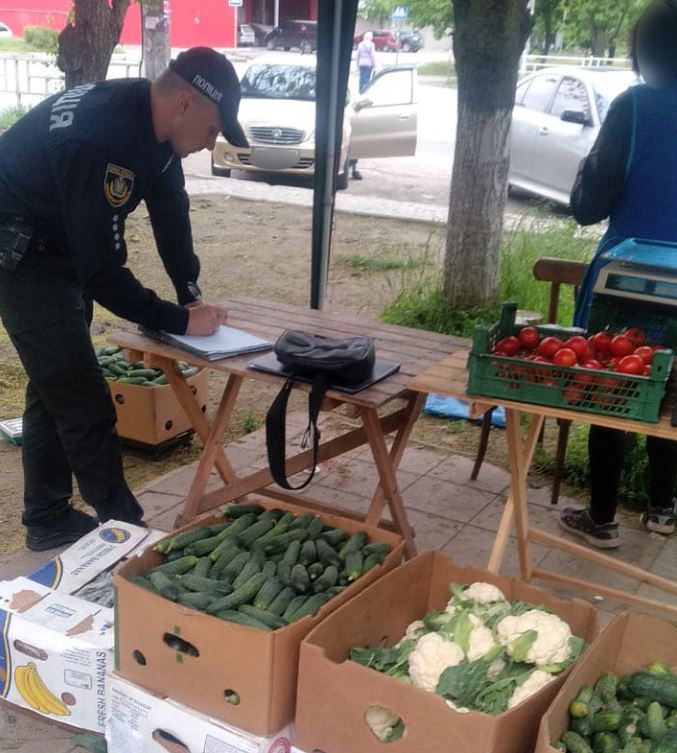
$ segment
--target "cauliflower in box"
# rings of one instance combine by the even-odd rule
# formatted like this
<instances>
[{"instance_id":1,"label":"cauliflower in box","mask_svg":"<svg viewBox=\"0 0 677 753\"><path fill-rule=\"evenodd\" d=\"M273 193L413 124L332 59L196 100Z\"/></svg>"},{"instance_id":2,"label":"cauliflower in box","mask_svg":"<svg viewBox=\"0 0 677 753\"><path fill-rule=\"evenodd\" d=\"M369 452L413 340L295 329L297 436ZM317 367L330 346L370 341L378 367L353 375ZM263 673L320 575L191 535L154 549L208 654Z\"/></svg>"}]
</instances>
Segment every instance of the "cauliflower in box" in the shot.
<instances>
[{"instance_id":1,"label":"cauliflower in box","mask_svg":"<svg viewBox=\"0 0 677 753\"><path fill-rule=\"evenodd\" d=\"M463 596L470 599L479 604L486 604L498 601L506 601L506 598L500 589L492 584L484 582L474 582L464 590Z\"/></svg>"},{"instance_id":2,"label":"cauliflower in box","mask_svg":"<svg viewBox=\"0 0 677 753\"><path fill-rule=\"evenodd\" d=\"M517 661L523 661L540 666L565 662L570 657L570 641L572 634L569 625L558 616L538 609L531 609L517 616L507 616L500 620L496 629L498 642L505 647L508 655Z\"/></svg>"},{"instance_id":3,"label":"cauliflower in box","mask_svg":"<svg viewBox=\"0 0 677 753\"><path fill-rule=\"evenodd\" d=\"M530 673L524 682L516 687L508 703L508 708L510 709L516 706L520 703L536 693L554 678L554 676L541 670L537 669Z\"/></svg>"},{"instance_id":4,"label":"cauliflower in box","mask_svg":"<svg viewBox=\"0 0 677 753\"><path fill-rule=\"evenodd\" d=\"M441 674L448 667L458 665L464 658L464 651L455 643L445 639L437 633L428 633L420 638L409 657L409 674L415 686L431 692L435 691Z\"/></svg>"},{"instance_id":5,"label":"cauliflower in box","mask_svg":"<svg viewBox=\"0 0 677 753\"><path fill-rule=\"evenodd\" d=\"M472 613L469 617L472 624L472 628L469 634L468 643L468 648L466 654L467 661L474 661L488 654L496 645L494 638L493 632L483 624L481 620Z\"/></svg>"},{"instance_id":6,"label":"cauliflower in box","mask_svg":"<svg viewBox=\"0 0 677 753\"><path fill-rule=\"evenodd\" d=\"M383 742L392 742L402 735L399 730L402 725L400 717L388 709L381 706L370 706L365 713L365 720L370 729L379 740Z\"/></svg>"}]
</instances>

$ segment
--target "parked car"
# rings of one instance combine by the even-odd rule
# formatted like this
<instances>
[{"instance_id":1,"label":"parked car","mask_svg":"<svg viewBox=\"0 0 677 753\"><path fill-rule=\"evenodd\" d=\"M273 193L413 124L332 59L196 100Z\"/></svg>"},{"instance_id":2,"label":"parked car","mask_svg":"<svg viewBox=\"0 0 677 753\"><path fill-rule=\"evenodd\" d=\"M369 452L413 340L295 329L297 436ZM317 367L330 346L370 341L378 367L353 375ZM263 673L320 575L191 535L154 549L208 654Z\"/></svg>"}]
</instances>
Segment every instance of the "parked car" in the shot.
<instances>
[{"instance_id":1,"label":"parked car","mask_svg":"<svg viewBox=\"0 0 677 753\"><path fill-rule=\"evenodd\" d=\"M250 143L248 150L233 146L220 135L212 153L212 171L213 175L230 176L232 170L312 176L315 166L315 123L316 61L315 56L268 54L251 61L241 81L242 97L238 117ZM344 116L338 189L348 188L348 158L408 156L415 153L417 133L416 78L415 65L384 68L372 80L364 93L353 98L348 94Z\"/></svg>"},{"instance_id":2,"label":"parked car","mask_svg":"<svg viewBox=\"0 0 677 753\"><path fill-rule=\"evenodd\" d=\"M394 52L397 48L397 42L393 32L386 30L372 30L374 47L378 51ZM353 49L357 49L358 45L362 41L364 34L359 34L353 38Z\"/></svg>"},{"instance_id":3,"label":"parked car","mask_svg":"<svg viewBox=\"0 0 677 753\"><path fill-rule=\"evenodd\" d=\"M273 26L254 22L248 24L253 30L255 37L255 46L260 47L265 47L268 36L274 27Z\"/></svg>"},{"instance_id":4,"label":"parked car","mask_svg":"<svg viewBox=\"0 0 677 753\"><path fill-rule=\"evenodd\" d=\"M11 29L4 22L0 22L0 38L9 38L13 37L13 33Z\"/></svg>"},{"instance_id":5,"label":"parked car","mask_svg":"<svg viewBox=\"0 0 677 753\"><path fill-rule=\"evenodd\" d=\"M399 49L403 52L418 52L423 46L423 39L420 31L409 29L399 29L394 35Z\"/></svg>"},{"instance_id":6,"label":"parked car","mask_svg":"<svg viewBox=\"0 0 677 753\"><path fill-rule=\"evenodd\" d=\"M314 52L317 48L317 22L308 20L289 20L272 29L266 39L266 46L271 50L283 49L288 51L293 48L298 49L303 53L307 53Z\"/></svg>"},{"instance_id":7,"label":"parked car","mask_svg":"<svg viewBox=\"0 0 677 753\"><path fill-rule=\"evenodd\" d=\"M597 68L551 68L532 73L518 83L512 119L509 185L542 196L559 204L568 205L579 163L590 151L611 103L620 93L639 81L632 71L605 70Z\"/></svg>"},{"instance_id":8,"label":"parked car","mask_svg":"<svg viewBox=\"0 0 677 753\"><path fill-rule=\"evenodd\" d=\"M248 24L243 24L238 26L238 42L239 46L254 46L256 40L254 31L252 27Z\"/></svg>"}]
</instances>

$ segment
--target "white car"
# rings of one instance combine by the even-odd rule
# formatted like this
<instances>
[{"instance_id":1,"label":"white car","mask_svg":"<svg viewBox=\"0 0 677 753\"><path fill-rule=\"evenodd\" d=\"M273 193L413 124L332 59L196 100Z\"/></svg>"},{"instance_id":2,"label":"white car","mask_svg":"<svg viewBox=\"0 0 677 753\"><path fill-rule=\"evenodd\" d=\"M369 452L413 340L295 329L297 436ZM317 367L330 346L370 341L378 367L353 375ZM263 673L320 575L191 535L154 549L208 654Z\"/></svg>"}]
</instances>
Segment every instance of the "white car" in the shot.
<instances>
[{"instance_id":1,"label":"white car","mask_svg":"<svg viewBox=\"0 0 677 753\"><path fill-rule=\"evenodd\" d=\"M313 175L315 165L315 114L316 60L314 55L272 54L259 57L250 63L241 81L242 95L238 118L246 133L250 146L249 150L233 146L220 136L212 153L212 171L213 175L230 176L232 170L299 175ZM414 66L400 66L385 69L375 75L364 94L348 100L345 108L339 173L337 183L339 189L348 188L348 159L402 156L415 154L417 136L416 73Z\"/></svg>"},{"instance_id":2,"label":"white car","mask_svg":"<svg viewBox=\"0 0 677 753\"><path fill-rule=\"evenodd\" d=\"M561 204L568 205L579 164L592 147L611 103L622 91L639 82L633 71L598 68L549 68L529 75L518 83L512 119L509 184Z\"/></svg>"},{"instance_id":3,"label":"white car","mask_svg":"<svg viewBox=\"0 0 677 753\"><path fill-rule=\"evenodd\" d=\"M5 23L0 21L0 38L9 38L13 37L13 32Z\"/></svg>"}]
</instances>

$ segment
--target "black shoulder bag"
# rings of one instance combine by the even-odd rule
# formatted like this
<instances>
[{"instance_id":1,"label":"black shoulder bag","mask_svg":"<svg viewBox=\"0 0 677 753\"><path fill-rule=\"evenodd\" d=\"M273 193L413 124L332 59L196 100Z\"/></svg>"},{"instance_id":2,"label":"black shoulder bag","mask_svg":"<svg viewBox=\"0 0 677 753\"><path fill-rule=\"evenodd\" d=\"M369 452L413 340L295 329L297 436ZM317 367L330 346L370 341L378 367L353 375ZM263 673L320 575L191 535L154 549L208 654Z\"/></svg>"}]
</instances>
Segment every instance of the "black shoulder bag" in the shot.
<instances>
[{"instance_id":1,"label":"black shoulder bag","mask_svg":"<svg viewBox=\"0 0 677 753\"><path fill-rule=\"evenodd\" d=\"M279 361L291 374L269 409L266 418L266 435L269 466L274 480L280 486L287 489L301 489L310 483L314 475L317 462L320 434L317 423L323 398L330 385L357 385L369 378L372 373L375 360L374 339L367 337L356 337L341 339L330 338L297 330L286 330L280 335L273 348ZM306 447L309 440L313 443L313 460L312 469L307 479L297 487L291 486L286 477L285 461L286 455L286 415L288 400L295 378L300 378L313 384L308 400L308 423L301 446Z\"/></svg>"}]
</instances>

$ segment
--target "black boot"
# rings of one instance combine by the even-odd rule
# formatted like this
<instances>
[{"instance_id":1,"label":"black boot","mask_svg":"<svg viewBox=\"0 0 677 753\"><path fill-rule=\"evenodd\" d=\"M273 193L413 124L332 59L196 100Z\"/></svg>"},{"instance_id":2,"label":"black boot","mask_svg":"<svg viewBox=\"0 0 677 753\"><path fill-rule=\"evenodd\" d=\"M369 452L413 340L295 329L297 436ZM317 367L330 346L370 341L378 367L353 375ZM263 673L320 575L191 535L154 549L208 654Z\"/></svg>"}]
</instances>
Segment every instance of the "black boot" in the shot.
<instances>
[{"instance_id":1,"label":"black boot","mask_svg":"<svg viewBox=\"0 0 677 753\"><path fill-rule=\"evenodd\" d=\"M357 180L362 180L363 178L362 174L356 169L353 169L352 174L352 179Z\"/></svg>"}]
</instances>

